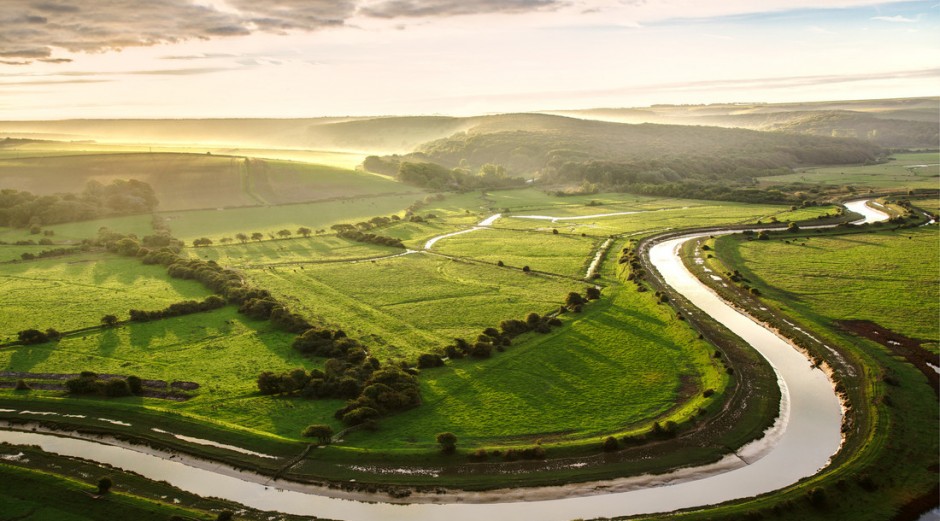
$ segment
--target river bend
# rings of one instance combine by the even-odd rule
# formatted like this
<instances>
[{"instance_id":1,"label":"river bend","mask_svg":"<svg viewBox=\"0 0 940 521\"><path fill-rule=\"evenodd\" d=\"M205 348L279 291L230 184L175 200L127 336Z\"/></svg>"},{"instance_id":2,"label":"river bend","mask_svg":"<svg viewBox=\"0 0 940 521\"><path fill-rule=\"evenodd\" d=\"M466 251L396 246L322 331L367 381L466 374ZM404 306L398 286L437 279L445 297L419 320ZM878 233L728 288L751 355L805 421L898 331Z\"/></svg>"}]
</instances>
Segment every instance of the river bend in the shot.
<instances>
[{"instance_id":1,"label":"river bend","mask_svg":"<svg viewBox=\"0 0 940 521\"><path fill-rule=\"evenodd\" d=\"M50 452L98 461L136 472L154 480L164 480L177 487L202 496L216 496L259 509L353 521L390 520L424 521L428 520L473 521L480 519L538 519L547 521L653 513L700 506L757 495L784 487L817 473L841 447L842 411L830 380L786 340L723 301L686 269L677 253L682 243L697 236L689 235L654 244L649 251L650 260L669 286L749 343L771 363L777 373L782 395L781 415L765 436L717 463L658 476L642 476L595 483L471 493L459 493L430 497L411 497L408 501L428 501L401 505L381 502L393 500L376 494L369 503L327 496L337 492L288 482L265 483L266 478L207 462L197 462L147 449L112 445L104 442L19 431L0 431L0 441L37 445ZM888 216L865 205L864 200L859 207L847 206L873 220L882 220ZM621 492L603 493L604 489L627 489ZM586 495L564 497L573 490Z\"/></svg>"}]
</instances>

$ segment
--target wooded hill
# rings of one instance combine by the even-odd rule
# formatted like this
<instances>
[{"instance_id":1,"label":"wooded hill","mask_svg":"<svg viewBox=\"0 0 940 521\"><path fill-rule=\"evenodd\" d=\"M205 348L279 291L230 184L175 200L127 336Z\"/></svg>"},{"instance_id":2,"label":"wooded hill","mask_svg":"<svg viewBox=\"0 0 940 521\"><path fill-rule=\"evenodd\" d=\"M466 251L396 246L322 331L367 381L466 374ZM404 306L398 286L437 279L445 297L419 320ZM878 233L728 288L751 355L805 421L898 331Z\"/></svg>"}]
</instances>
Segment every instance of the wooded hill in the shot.
<instances>
[{"instance_id":1,"label":"wooded hill","mask_svg":"<svg viewBox=\"0 0 940 521\"><path fill-rule=\"evenodd\" d=\"M748 189L756 177L788 173L796 166L863 163L876 161L881 151L877 146L860 140L712 127L647 124L634 125L537 114L476 117L479 124L467 131L421 145L414 154L367 159L364 168L381 173L397 173L399 180L434 189L480 188L479 183L467 183L467 176L482 177L495 166L506 171L504 177L534 178L565 191L621 190L657 195L702 197L702 184L710 184L709 196L713 198L752 201L787 201L783 194L767 194ZM421 164L439 165L444 168L421 167L418 175L413 171Z\"/></svg>"},{"instance_id":2,"label":"wooded hill","mask_svg":"<svg viewBox=\"0 0 940 521\"><path fill-rule=\"evenodd\" d=\"M869 141L883 147L894 148L922 148L935 149L940 139L940 124L936 115L940 109L940 97L800 103L762 104L666 105L656 105L645 108L611 108L552 112L557 114L589 119L628 123L654 123L732 127L766 131L777 131L835 137L851 137Z\"/></svg>"}]
</instances>

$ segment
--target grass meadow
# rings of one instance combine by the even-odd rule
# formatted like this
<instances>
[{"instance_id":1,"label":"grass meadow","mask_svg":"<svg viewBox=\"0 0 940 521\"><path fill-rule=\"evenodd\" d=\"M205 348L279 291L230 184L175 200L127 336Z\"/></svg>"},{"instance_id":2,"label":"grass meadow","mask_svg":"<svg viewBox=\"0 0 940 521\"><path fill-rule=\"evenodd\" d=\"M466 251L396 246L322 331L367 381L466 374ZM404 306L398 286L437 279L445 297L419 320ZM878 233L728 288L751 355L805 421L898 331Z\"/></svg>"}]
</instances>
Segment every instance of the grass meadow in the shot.
<instances>
[{"instance_id":1,"label":"grass meadow","mask_svg":"<svg viewBox=\"0 0 940 521\"><path fill-rule=\"evenodd\" d=\"M246 274L253 283L269 289L303 315L322 323L340 327L350 335L362 339L381 360L415 360L418 354L442 347L458 336L473 341L486 327L495 327L503 320L523 317L530 312L545 313L558 308L569 291L583 291L583 284L567 280L524 273L520 270L457 261L428 254L419 253L375 262L312 264L299 267L247 270Z\"/></svg>"},{"instance_id":2,"label":"grass meadow","mask_svg":"<svg viewBox=\"0 0 940 521\"><path fill-rule=\"evenodd\" d=\"M732 254L756 277L755 284L777 288L787 297L788 307L815 316L817 321L831 324L835 320L868 320L908 336L936 343L940 340L940 329L937 322L940 310L937 288L940 283L940 259L937 254L939 235L935 226L892 232L799 238L789 241L781 240L741 242Z\"/></svg>"},{"instance_id":3,"label":"grass meadow","mask_svg":"<svg viewBox=\"0 0 940 521\"><path fill-rule=\"evenodd\" d=\"M293 232L302 226L314 229L328 229L332 224L345 223L352 224L378 216L389 216L400 212L418 199L423 198L423 193L366 197L349 200L338 200L276 206L160 213L166 218L174 236L188 242L196 238L205 237L217 241L223 237L233 237L238 233L262 232L266 235L285 228Z\"/></svg>"},{"instance_id":4,"label":"grass meadow","mask_svg":"<svg viewBox=\"0 0 940 521\"><path fill-rule=\"evenodd\" d=\"M528 233L502 229L485 229L446 238L435 243L433 251L447 255L471 258L495 264L502 260L506 266L518 268L528 266L534 270L574 277L583 277L585 272L602 240L577 236L546 233Z\"/></svg>"},{"instance_id":5,"label":"grass meadow","mask_svg":"<svg viewBox=\"0 0 940 521\"><path fill-rule=\"evenodd\" d=\"M940 166L937 153L914 153L896 154L887 162L873 165L824 167L804 169L792 174L762 178L760 183L768 185L796 182L812 183L824 185L852 185L860 187L879 188L914 189L921 188L936 189L940 175Z\"/></svg>"},{"instance_id":6,"label":"grass meadow","mask_svg":"<svg viewBox=\"0 0 940 521\"><path fill-rule=\"evenodd\" d=\"M724 269L737 269L760 293L761 309L782 312L790 326L813 332L813 343L839 347L841 355L830 359L843 366L848 358L859 370L842 371L840 384L846 389L853 423L844 447L832 466L818 476L771 496L750 500L709 512L711 519L759 518L785 511L788 519L844 519L877 520L898 518L900 508L911 502L929 509L937 487L936 460L929 456L938 453L938 415L936 393L926 376L930 368L917 369L901 352L921 356L915 348L896 349L889 341L881 343L845 330L837 322L843 320L867 320L915 340L935 358L940 330L937 323L940 262L937 255L938 227L925 227L863 233L777 236L767 241L744 241L738 236L719 237L713 248ZM824 509L805 500L811 488L822 489L827 498ZM681 518L704 519L693 514Z\"/></svg>"},{"instance_id":7,"label":"grass meadow","mask_svg":"<svg viewBox=\"0 0 940 521\"><path fill-rule=\"evenodd\" d=\"M4 311L0 316L0 340L9 341L14 340L18 331L33 328L44 330L51 327L63 331L99 325L101 317L106 314L113 314L126 321L129 309L161 309L172 303L189 299L201 299L211 294L197 282L167 278L163 266L145 266L136 259L101 253L86 253L58 259L54 258L27 262L0 264L0 299Z\"/></svg>"},{"instance_id":8,"label":"grass meadow","mask_svg":"<svg viewBox=\"0 0 940 521\"><path fill-rule=\"evenodd\" d=\"M400 253L402 249L352 241L331 235L304 237L296 236L286 240L279 239L275 240L250 241L245 243L234 242L226 245L183 249L183 253L191 257L214 261L225 266L240 268L274 265L316 263L344 261L389 255Z\"/></svg>"},{"instance_id":9,"label":"grass meadow","mask_svg":"<svg viewBox=\"0 0 940 521\"><path fill-rule=\"evenodd\" d=\"M106 228L112 231L127 234L134 234L140 237L153 234L152 219L151 215L132 215L134 216L116 217L44 226L43 230L51 231L54 235L47 237L41 234L35 235L30 233L28 229L0 227L0 241L12 244L18 241L32 240L37 242L43 238L49 238L55 245L45 246L44 249L56 248L76 244L82 240L96 238L101 228ZM8 245L0 245L1 249Z\"/></svg>"},{"instance_id":10,"label":"grass meadow","mask_svg":"<svg viewBox=\"0 0 940 521\"><path fill-rule=\"evenodd\" d=\"M662 200L662 208L657 209L648 203L635 206L624 206L616 210L612 207L589 207L594 213L583 213L584 209L579 210L581 216L588 216L621 212L637 212L629 214L577 219L552 220L523 218L521 213L509 215L496 222L494 227L544 231L556 229L565 234L604 236L619 234L634 235L648 235L655 232L691 227L754 223L758 221L767 222L774 217L781 221L790 220L811 219L817 216L835 213L833 207L823 206L792 210L788 206L752 205L740 203L695 201L690 204L684 200Z\"/></svg>"},{"instance_id":11,"label":"grass meadow","mask_svg":"<svg viewBox=\"0 0 940 521\"><path fill-rule=\"evenodd\" d=\"M700 396L704 388L722 389L726 378L719 363L709 357L712 350L706 342L698 340L685 323L676 320L668 307L654 304L652 297L640 298L630 290L619 290L588 306L582 315L571 313L563 316L564 326L546 335L531 333L489 360L481 361L469 359L454 361L441 368L424 370L421 380L424 405L384 420L381 429L376 433L352 435L350 443L371 447L433 448L434 433L452 430L465 446L533 443L538 439L551 442L647 427L651 418L672 411L681 402L688 415L707 400Z\"/></svg>"},{"instance_id":12,"label":"grass meadow","mask_svg":"<svg viewBox=\"0 0 940 521\"><path fill-rule=\"evenodd\" d=\"M67 151L59 155L31 157L0 157L0 183L6 188L29 191L41 195L64 192L81 193L87 182L93 180L106 184L117 179L138 179L152 186L159 202L159 211L171 211L285 204L340 198L351 198L401 192L421 192L389 179L341 167L278 159L258 159L239 156L185 153L117 153L111 152L73 155Z\"/></svg>"}]
</instances>

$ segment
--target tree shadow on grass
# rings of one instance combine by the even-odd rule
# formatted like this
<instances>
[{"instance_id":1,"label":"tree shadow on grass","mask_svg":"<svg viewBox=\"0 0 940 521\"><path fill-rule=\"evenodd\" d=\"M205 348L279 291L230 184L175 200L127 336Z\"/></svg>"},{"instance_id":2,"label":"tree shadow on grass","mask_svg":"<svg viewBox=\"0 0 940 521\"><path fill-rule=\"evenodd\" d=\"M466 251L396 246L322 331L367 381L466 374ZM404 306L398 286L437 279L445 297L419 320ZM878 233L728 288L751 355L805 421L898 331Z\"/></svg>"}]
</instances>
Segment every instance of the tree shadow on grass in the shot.
<instances>
[{"instance_id":1,"label":"tree shadow on grass","mask_svg":"<svg viewBox=\"0 0 940 521\"><path fill-rule=\"evenodd\" d=\"M32 368L49 358L54 350L58 348L58 343L54 342L48 342L48 343L37 345L21 346L9 348L14 350L7 369L20 372L31 372Z\"/></svg>"}]
</instances>

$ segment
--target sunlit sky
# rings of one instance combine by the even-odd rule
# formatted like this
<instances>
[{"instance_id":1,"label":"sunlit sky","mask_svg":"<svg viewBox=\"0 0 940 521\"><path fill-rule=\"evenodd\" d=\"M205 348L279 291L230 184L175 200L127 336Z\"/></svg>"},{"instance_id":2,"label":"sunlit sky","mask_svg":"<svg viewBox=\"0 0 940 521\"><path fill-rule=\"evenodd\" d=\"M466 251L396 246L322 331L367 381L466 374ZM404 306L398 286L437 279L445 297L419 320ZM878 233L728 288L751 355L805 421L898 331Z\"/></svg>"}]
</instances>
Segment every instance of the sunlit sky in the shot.
<instances>
[{"instance_id":1,"label":"sunlit sky","mask_svg":"<svg viewBox=\"0 0 940 521\"><path fill-rule=\"evenodd\" d=\"M863 0L319 0L0 0L0 120L91 118L296 117L405 114L468 114L601 107L630 107L664 103L767 102L935 96L940 92L940 2L875 2Z\"/></svg>"}]
</instances>

